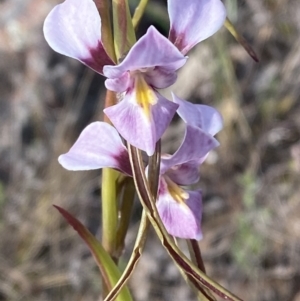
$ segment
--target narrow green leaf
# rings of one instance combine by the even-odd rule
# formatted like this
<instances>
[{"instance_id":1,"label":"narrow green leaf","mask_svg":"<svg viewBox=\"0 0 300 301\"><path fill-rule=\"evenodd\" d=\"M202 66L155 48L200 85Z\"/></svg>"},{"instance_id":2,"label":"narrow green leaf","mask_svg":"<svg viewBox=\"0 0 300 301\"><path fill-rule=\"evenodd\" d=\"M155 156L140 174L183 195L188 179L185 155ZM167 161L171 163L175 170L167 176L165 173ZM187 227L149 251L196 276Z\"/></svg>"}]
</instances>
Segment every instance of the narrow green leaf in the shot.
<instances>
[{"instance_id":1,"label":"narrow green leaf","mask_svg":"<svg viewBox=\"0 0 300 301\"><path fill-rule=\"evenodd\" d=\"M135 29L137 28L142 17L145 11L146 7L148 3L148 0L140 0L139 4L138 5L135 10L132 20L133 26Z\"/></svg>"},{"instance_id":2,"label":"narrow green leaf","mask_svg":"<svg viewBox=\"0 0 300 301\"><path fill-rule=\"evenodd\" d=\"M136 38L129 9L128 2L127 0L113 0L112 4L113 10L113 24L114 40L115 52L118 60L124 58L125 56L136 41Z\"/></svg>"},{"instance_id":3,"label":"narrow green leaf","mask_svg":"<svg viewBox=\"0 0 300 301\"><path fill-rule=\"evenodd\" d=\"M84 225L64 209L58 206L54 205L54 206L62 215L66 220L75 230L79 235L85 242L89 248L99 268L106 285L110 289L117 283L119 278L121 277L121 273L118 268L113 261L110 256L105 250L100 243ZM127 287L124 287L121 291L119 295L116 300L119 301L132 301L130 293Z\"/></svg>"},{"instance_id":4,"label":"narrow green leaf","mask_svg":"<svg viewBox=\"0 0 300 301\"><path fill-rule=\"evenodd\" d=\"M167 232L160 218L155 204L155 200L152 196L150 190L144 171L144 167L141 152L134 147L128 144L128 149L136 187L142 205L147 214L150 221L163 245L180 270L184 272L188 279L200 292L203 286L207 288L225 300L234 301L240 301L241 299L237 297L207 276L191 262L173 242L170 236Z\"/></svg>"}]
</instances>

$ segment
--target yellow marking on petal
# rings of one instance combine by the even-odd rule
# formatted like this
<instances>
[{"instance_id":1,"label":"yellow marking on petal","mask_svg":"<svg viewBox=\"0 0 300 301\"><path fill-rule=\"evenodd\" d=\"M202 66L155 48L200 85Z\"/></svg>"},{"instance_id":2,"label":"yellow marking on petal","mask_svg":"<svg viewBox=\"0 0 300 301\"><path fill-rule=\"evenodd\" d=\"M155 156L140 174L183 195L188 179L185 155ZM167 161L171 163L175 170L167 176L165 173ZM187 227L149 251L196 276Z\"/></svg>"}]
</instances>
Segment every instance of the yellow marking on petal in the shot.
<instances>
[{"instance_id":1,"label":"yellow marking on petal","mask_svg":"<svg viewBox=\"0 0 300 301\"><path fill-rule=\"evenodd\" d=\"M154 91L147 83L144 78L143 74L139 73L135 74L135 91L137 103L142 107L147 118L150 119L151 117L151 107L149 106L156 104L157 102L157 97Z\"/></svg>"},{"instance_id":2,"label":"yellow marking on petal","mask_svg":"<svg viewBox=\"0 0 300 301\"><path fill-rule=\"evenodd\" d=\"M168 188L170 194L172 195L173 199L177 201L178 203L186 205L186 203L185 203L189 196L188 192L187 192L172 181L169 177L165 176L164 177L164 178L166 181Z\"/></svg>"}]
</instances>

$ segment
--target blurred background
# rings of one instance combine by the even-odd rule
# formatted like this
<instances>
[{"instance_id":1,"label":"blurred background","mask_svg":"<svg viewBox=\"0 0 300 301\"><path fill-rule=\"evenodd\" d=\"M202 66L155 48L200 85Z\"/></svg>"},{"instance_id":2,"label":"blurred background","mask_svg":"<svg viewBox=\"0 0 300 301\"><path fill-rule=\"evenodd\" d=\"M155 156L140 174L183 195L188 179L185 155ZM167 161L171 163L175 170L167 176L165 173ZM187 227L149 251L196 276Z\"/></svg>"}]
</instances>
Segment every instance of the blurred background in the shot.
<instances>
[{"instance_id":1,"label":"blurred background","mask_svg":"<svg viewBox=\"0 0 300 301\"><path fill-rule=\"evenodd\" d=\"M208 274L246 301L300 301L300 295L300 89L300 0L225 0L228 16L257 52L260 62L256 64L224 28L211 38L201 43L189 53L189 60L179 73L179 79L171 89L179 96L192 102L212 105L218 108L224 117L225 127L218 136L221 146L211 154L201 168L202 177L198 186L203 189L204 201L203 231L205 236L200 245ZM0 301L47 301L54 300L97 301L101 292L98 270L86 246L51 205L57 204L70 211L95 233L100 234L100 188L101 172L67 172L57 162L58 155L67 151L84 127L92 121L101 119L105 93L103 77L86 68L78 62L55 53L45 42L42 32L43 21L58 0L0 0L0 7L0 261ZM164 250L152 231L142 258L130 282L131 289L137 301L156 300L197 300ZM145 16L137 34L142 35L151 23L167 36L169 24L165 1L150 0ZM176 118L163 138L164 150L170 152L175 150L183 136L183 126ZM124 255L124 266L130 253L137 231L141 208L137 201ZM131 0L132 10L138 1ZM170 90L162 92L169 96Z\"/></svg>"}]
</instances>

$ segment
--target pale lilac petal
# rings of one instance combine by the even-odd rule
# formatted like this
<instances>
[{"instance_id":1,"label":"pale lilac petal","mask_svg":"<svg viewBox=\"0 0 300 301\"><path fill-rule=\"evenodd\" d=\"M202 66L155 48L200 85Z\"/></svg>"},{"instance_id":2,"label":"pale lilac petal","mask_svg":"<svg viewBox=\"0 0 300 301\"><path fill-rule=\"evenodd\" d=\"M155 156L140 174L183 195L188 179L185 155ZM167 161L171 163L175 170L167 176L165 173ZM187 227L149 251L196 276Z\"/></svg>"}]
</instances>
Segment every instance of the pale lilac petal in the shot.
<instances>
[{"instance_id":1,"label":"pale lilac petal","mask_svg":"<svg viewBox=\"0 0 300 301\"><path fill-rule=\"evenodd\" d=\"M132 145L149 153L149 155L153 154L155 146L156 141L155 128L154 124L148 120L144 114L143 109L136 103L131 101L130 97L126 96L121 102L116 105L105 108L104 112L110 120L122 137L126 140Z\"/></svg>"},{"instance_id":2,"label":"pale lilac petal","mask_svg":"<svg viewBox=\"0 0 300 301\"><path fill-rule=\"evenodd\" d=\"M203 208L202 199L202 191L200 190L193 191L187 190L185 191L189 194L189 198L186 200L186 204L190 209L193 214L194 218L195 217L197 225L197 230L195 234L195 238L193 239L200 240L203 238L201 223L202 219Z\"/></svg>"},{"instance_id":3,"label":"pale lilac petal","mask_svg":"<svg viewBox=\"0 0 300 301\"><path fill-rule=\"evenodd\" d=\"M198 182L200 178L199 167L200 164L194 161L184 163L180 165L174 166L167 170L166 173L169 178L174 182L179 185L187 186L188 185L194 184Z\"/></svg>"},{"instance_id":4,"label":"pale lilac petal","mask_svg":"<svg viewBox=\"0 0 300 301\"><path fill-rule=\"evenodd\" d=\"M58 160L63 167L69 170L89 170L107 167L113 168L122 171L128 175L132 175L128 153L117 131L110 125L104 122L96 122L92 123L84 129L75 143L67 153L60 156Z\"/></svg>"},{"instance_id":5,"label":"pale lilac petal","mask_svg":"<svg viewBox=\"0 0 300 301\"><path fill-rule=\"evenodd\" d=\"M156 204L160 217L168 233L173 236L185 239L194 239L198 240L202 239L201 221L202 217L202 196L200 191L185 191L189 194L189 198L186 201L186 203L180 203L173 199L172 195L169 192L165 181L163 179L160 181L160 185L158 197Z\"/></svg>"},{"instance_id":6,"label":"pale lilac petal","mask_svg":"<svg viewBox=\"0 0 300 301\"><path fill-rule=\"evenodd\" d=\"M126 91L129 87L131 84L132 86L130 74L129 72L125 72L123 75L117 78L111 79L106 79L105 81L105 85L107 89L112 91L119 92L119 93L122 92Z\"/></svg>"},{"instance_id":7,"label":"pale lilac petal","mask_svg":"<svg viewBox=\"0 0 300 301\"><path fill-rule=\"evenodd\" d=\"M61 54L77 59L97 72L102 74L103 66L106 65L113 64L113 63L104 50L101 40L101 22L99 14L95 4L92 0L68 0L54 7L45 20L43 29L45 38L52 49Z\"/></svg>"},{"instance_id":8,"label":"pale lilac petal","mask_svg":"<svg viewBox=\"0 0 300 301\"><path fill-rule=\"evenodd\" d=\"M159 67L151 70L149 70L145 73L144 77L146 81L149 85L158 89L162 89L166 88L170 86L175 82L177 78L177 74L172 70L171 71L166 69L160 68Z\"/></svg>"},{"instance_id":9,"label":"pale lilac petal","mask_svg":"<svg viewBox=\"0 0 300 301\"><path fill-rule=\"evenodd\" d=\"M105 66L103 70L105 76L109 78L118 78L128 71L142 70L147 72L147 68L163 69L160 72L162 76L167 78L162 80L169 83L173 83L176 79L173 73L185 64L186 59L170 41L162 35L152 26L151 26L145 35L137 41L123 61L119 65L113 66ZM151 71L148 76L151 77Z\"/></svg>"},{"instance_id":10,"label":"pale lilac petal","mask_svg":"<svg viewBox=\"0 0 300 301\"><path fill-rule=\"evenodd\" d=\"M224 22L226 17L226 11L223 3L219 0L168 0L168 9L170 20L170 28L169 39L184 55L194 46L201 41L211 36L220 29Z\"/></svg>"},{"instance_id":11,"label":"pale lilac petal","mask_svg":"<svg viewBox=\"0 0 300 301\"><path fill-rule=\"evenodd\" d=\"M104 113L107 115L122 137L132 145L146 152L149 156L154 153L156 142L159 140L171 121L178 107L179 106L165 99L160 95L156 93L158 99L157 104L151 106L151 111L152 117L149 119L144 113L143 109L136 101L134 93L128 93L121 102L116 105L104 109Z\"/></svg>"},{"instance_id":12,"label":"pale lilac petal","mask_svg":"<svg viewBox=\"0 0 300 301\"><path fill-rule=\"evenodd\" d=\"M161 163L161 168L160 170L161 174L166 172L169 169L177 165L192 161L198 162L200 160L211 150L219 145L218 141L212 136L202 130L202 129L187 125L184 139L181 145L174 155L167 158L162 158Z\"/></svg>"},{"instance_id":13,"label":"pale lilac petal","mask_svg":"<svg viewBox=\"0 0 300 301\"><path fill-rule=\"evenodd\" d=\"M179 107L177 111L178 115L183 119L185 123L202 129L213 136L220 131L223 127L223 119L221 115L217 110L210 106L204 105L193 104L180 98L173 94L172 93L173 98L173 102L178 103Z\"/></svg>"},{"instance_id":14,"label":"pale lilac petal","mask_svg":"<svg viewBox=\"0 0 300 301\"><path fill-rule=\"evenodd\" d=\"M160 95L161 94L156 93L158 100L157 104L152 106L152 111L153 123L155 124L156 132L156 142L161 138L164 133L171 122L178 108L178 105L166 99Z\"/></svg>"}]
</instances>

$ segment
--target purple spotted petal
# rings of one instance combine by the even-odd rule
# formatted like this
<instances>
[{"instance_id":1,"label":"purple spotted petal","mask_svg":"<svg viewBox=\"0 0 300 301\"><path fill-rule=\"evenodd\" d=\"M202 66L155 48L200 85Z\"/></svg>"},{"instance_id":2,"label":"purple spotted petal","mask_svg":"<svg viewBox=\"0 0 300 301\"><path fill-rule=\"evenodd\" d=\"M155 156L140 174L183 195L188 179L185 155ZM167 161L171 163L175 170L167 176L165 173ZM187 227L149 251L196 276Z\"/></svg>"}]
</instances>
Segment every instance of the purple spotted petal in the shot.
<instances>
[{"instance_id":1,"label":"purple spotted petal","mask_svg":"<svg viewBox=\"0 0 300 301\"><path fill-rule=\"evenodd\" d=\"M110 167L122 171L128 175L132 175L128 154L127 150L123 144L118 132L109 124L102 122L93 122L83 130L78 139L68 152L60 156L58 160L63 167L69 170L89 170Z\"/></svg>"},{"instance_id":2,"label":"purple spotted petal","mask_svg":"<svg viewBox=\"0 0 300 301\"><path fill-rule=\"evenodd\" d=\"M146 152L150 157L154 152L156 143L161 137L171 121L179 105L167 100L157 93L156 94L158 98L157 104L151 106L151 110L152 118L149 119L145 114L141 106L136 103L135 94L130 92L125 97L121 102L116 105L104 109L104 112L109 118L122 137L134 146Z\"/></svg>"},{"instance_id":3,"label":"purple spotted petal","mask_svg":"<svg viewBox=\"0 0 300 301\"><path fill-rule=\"evenodd\" d=\"M188 124L202 129L213 136L220 131L223 127L223 119L221 115L217 110L210 106L204 105L193 104L180 98L173 94L173 101L179 105L177 112L180 117Z\"/></svg>"},{"instance_id":4,"label":"purple spotted petal","mask_svg":"<svg viewBox=\"0 0 300 301\"><path fill-rule=\"evenodd\" d=\"M101 40L101 22L99 14L95 4L92 0L68 0L54 7L45 20L43 29L45 38L52 49L61 54L77 59L97 72L102 74L103 66L113 64L112 60L109 58L104 49Z\"/></svg>"},{"instance_id":5,"label":"purple spotted petal","mask_svg":"<svg viewBox=\"0 0 300 301\"><path fill-rule=\"evenodd\" d=\"M204 40L212 35L220 29L224 22L226 17L226 11L223 3L219 0L168 0L168 10L171 24L170 29L169 38L182 53L185 54L200 41Z\"/></svg>"},{"instance_id":6,"label":"purple spotted petal","mask_svg":"<svg viewBox=\"0 0 300 301\"><path fill-rule=\"evenodd\" d=\"M197 162L203 158L208 152L218 146L219 144L217 140L209 134L203 131L202 129L187 125L184 139L181 145L174 155L167 158L162 158L161 163L161 167L160 172L161 174L165 173L168 169L173 168L178 165L192 161L196 161Z\"/></svg>"},{"instance_id":7,"label":"purple spotted petal","mask_svg":"<svg viewBox=\"0 0 300 301\"><path fill-rule=\"evenodd\" d=\"M137 41L123 61L119 65L113 66L105 66L103 70L105 76L109 78L118 78L128 71L142 70L147 73L146 68L150 68L150 73L147 74L149 80L156 84L155 77L159 73L163 84L159 83L159 88L164 87L167 85L173 84L176 79L175 71L184 65L187 60L170 41L163 36L152 26L151 26L145 35ZM154 68L160 70L153 73L151 72Z\"/></svg>"},{"instance_id":8,"label":"purple spotted petal","mask_svg":"<svg viewBox=\"0 0 300 301\"><path fill-rule=\"evenodd\" d=\"M162 221L168 233L173 236L185 239L194 239L198 240L202 239L201 221L202 217L202 195L200 191L185 191L189 194L189 198L186 201L186 203L179 203L175 200L169 192L165 181L162 178L160 182L159 194L158 199L156 203L159 214Z\"/></svg>"}]
</instances>

